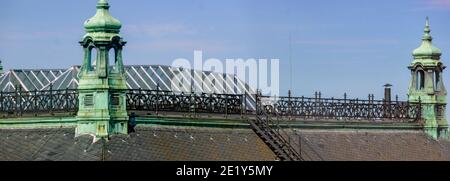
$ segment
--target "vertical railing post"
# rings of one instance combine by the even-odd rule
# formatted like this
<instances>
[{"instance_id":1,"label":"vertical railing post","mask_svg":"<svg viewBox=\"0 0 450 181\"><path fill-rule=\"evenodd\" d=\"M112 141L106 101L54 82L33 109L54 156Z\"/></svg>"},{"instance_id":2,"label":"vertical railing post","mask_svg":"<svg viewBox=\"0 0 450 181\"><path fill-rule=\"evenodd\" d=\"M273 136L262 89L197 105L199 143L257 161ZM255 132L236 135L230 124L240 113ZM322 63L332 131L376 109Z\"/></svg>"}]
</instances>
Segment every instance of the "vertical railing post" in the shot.
<instances>
[{"instance_id":1,"label":"vertical railing post","mask_svg":"<svg viewBox=\"0 0 450 181\"><path fill-rule=\"evenodd\" d=\"M67 87L65 90L65 102L66 106L65 107L67 112L69 112L69 92Z\"/></svg>"},{"instance_id":2,"label":"vertical railing post","mask_svg":"<svg viewBox=\"0 0 450 181\"><path fill-rule=\"evenodd\" d=\"M407 111L406 109L406 114L402 116L405 116L403 117L407 119L410 118L409 114L409 110L410 104L409 99L407 102L406 100ZM398 96L398 95L396 95L396 100L397 108L400 104L400 102ZM394 110L394 114L398 114L396 115L394 115L398 117L400 116L399 114L401 114L397 111L399 111L398 109Z\"/></svg>"},{"instance_id":3,"label":"vertical railing post","mask_svg":"<svg viewBox=\"0 0 450 181\"><path fill-rule=\"evenodd\" d=\"M33 111L35 114L36 117L37 115L37 114L39 110L38 111L37 101L38 97L37 93L37 89L34 89L34 95L32 101L33 99L33 108L34 106Z\"/></svg>"},{"instance_id":4,"label":"vertical railing post","mask_svg":"<svg viewBox=\"0 0 450 181\"><path fill-rule=\"evenodd\" d=\"M155 108L155 113L158 117L159 113L158 115L159 100L160 102L159 92L160 86L159 88L159 83L157 83L156 92L156 101L155 105L156 103Z\"/></svg>"},{"instance_id":5,"label":"vertical railing post","mask_svg":"<svg viewBox=\"0 0 450 181\"><path fill-rule=\"evenodd\" d=\"M218 105L216 104L217 105L213 105L213 101L212 101L215 95L216 94L210 93L206 94L209 96L208 106L208 110L212 113L215 113L213 112L218 110L213 107Z\"/></svg>"},{"instance_id":6,"label":"vertical railing post","mask_svg":"<svg viewBox=\"0 0 450 181\"><path fill-rule=\"evenodd\" d=\"M391 119L392 117L392 106L393 102L392 100L388 100L385 98L383 99L384 101L383 105L384 104L383 108L385 108L384 112L386 113L383 115L387 115L384 117L388 117L386 118Z\"/></svg>"},{"instance_id":7,"label":"vertical railing post","mask_svg":"<svg viewBox=\"0 0 450 181\"><path fill-rule=\"evenodd\" d=\"M292 113L293 115L292 106L292 100L291 102L292 93L290 89L288 92L288 116L289 114L288 120L292 120Z\"/></svg>"},{"instance_id":8,"label":"vertical railing post","mask_svg":"<svg viewBox=\"0 0 450 181\"><path fill-rule=\"evenodd\" d=\"M194 105L193 106L194 110L193 108L194 114L194 118L197 117L197 105L198 107L197 103L198 104L196 100L197 99L197 95L193 89L192 93L193 97L193 101Z\"/></svg>"},{"instance_id":9,"label":"vertical railing post","mask_svg":"<svg viewBox=\"0 0 450 181\"><path fill-rule=\"evenodd\" d=\"M49 106L48 104L49 108L49 111L52 116L53 112L53 85L52 82L49 86Z\"/></svg>"},{"instance_id":10,"label":"vertical railing post","mask_svg":"<svg viewBox=\"0 0 450 181\"><path fill-rule=\"evenodd\" d=\"M228 116L228 94L226 94L225 97L225 118L229 117Z\"/></svg>"},{"instance_id":11,"label":"vertical railing post","mask_svg":"<svg viewBox=\"0 0 450 181\"><path fill-rule=\"evenodd\" d=\"M371 94L369 94L368 97L368 107L367 118L370 119L371 117L372 109Z\"/></svg>"},{"instance_id":12,"label":"vertical railing post","mask_svg":"<svg viewBox=\"0 0 450 181\"><path fill-rule=\"evenodd\" d=\"M378 106L375 104L378 104L378 102L375 102L375 96L376 95L372 94L372 105L375 110L376 107ZM375 115L376 111L374 110L373 113L373 117L375 118L379 115Z\"/></svg>"},{"instance_id":13,"label":"vertical railing post","mask_svg":"<svg viewBox=\"0 0 450 181\"><path fill-rule=\"evenodd\" d=\"M3 95L3 91L0 91L0 112L3 113L5 112Z\"/></svg>"},{"instance_id":14,"label":"vertical railing post","mask_svg":"<svg viewBox=\"0 0 450 181\"><path fill-rule=\"evenodd\" d=\"M324 116L325 113L322 111L324 111L323 107L324 108L322 105L323 100L322 99L322 92L319 91L319 103L318 107L319 111L320 115L319 113L320 116Z\"/></svg>"},{"instance_id":15,"label":"vertical railing post","mask_svg":"<svg viewBox=\"0 0 450 181\"><path fill-rule=\"evenodd\" d=\"M318 97L318 93L316 90L314 98L314 104L312 105L314 105L312 110L312 114L313 118L317 116L316 113L317 115L317 103L318 99L317 101Z\"/></svg>"},{"instance_id":16,"label":"vertical railing post","mask_svg":"<svg viewBox=\"0 0 450 181\"><path fill-rule=\"evenodd\" d=\"M346 109L350 106L347 106L347 93L344 93L344 101L342 107L342 114L343 114L342 116L347 119L348 119L348 115L347 114L348 110Z\"/></svg>"},{"instance_id":17,"label":"vertical railing post","mask_svg":"<svg viewBox=\"0 0 450 181\"><path fill-rule=\"evenodd\" d=\"M240 110L241 118L242 118L244 114L243 109L244 111L244 97L245 97L242 93L240 96L239 94L240 101L241 99L240 104Z\"/></svg>"},{"instance_id":18,"label":"vertical railing post","mask_svg":"<svg viewBox=\"0 0 450 181\"><path fill-rule=\"evenodd\" d=\"M372 118L376 118L376 114L375 116L376 111L374 109L376 108L376 104L374 100L374 94L371 94L372 109Z\"/></svg>"},{"instance_id":19,"label":"vertical railing post","mask_svg":"<svg viewBox=\"0 0 450 181\"><path fill-rule=\"evenodd\" d=\"M374 98L374 94L371 94L372 106L373 109L376 109L377 105L375 105L379 103L376 103ZM372 114L373 112L372 117L375 118L377 117L376 112L378 111L373 110L372 112Z\"/></svg>"},{"instance_id":20,"label":"vertical railing post","mask_svg":"<svg viewBox=\"0 0 450 181\"><path fill-rule=\"evenodd\" d=\"M331 107L329 111L330 115L328 115L328 116L332 116L329 118L335 119L339 119L338 114L337 116L337 111L336 106L334 102L334 97L332 97L331 100L330 107ZM327 114L326 116L327 118Z\"/></svg>"},{"instance_id":21,"label":"vertical railing post","mask_svg":"<svg viewBox=\"0 0 450 181\"><path fill-rule=\"evenodd\" d=\"M372 96L371 100L372 98L372 118L376 118L377 115L375 115L376 111L373 109L375 109L377 105L374 104L376 104L375 101L375 95L374 94L370 95Z\"/></svg>"},{"instance_id":22,"label":"vertical railing post","mask_svg":"<svg viewBox=\"0 0 450 181\"><path fill-rule=\"evenodd\" d=\"M391 109L390 115L391 113L391 118L405 118L407 119L408 116L404 116L404 117L400 114L397 114L397 113L401 107L398 96L397 94L395 98L395 105L393 105L394 103L390 103L390 104L392 108ZM409 104L406 104L406 109L407 107L406 111L408 112L408 110Z\"/></svg>"},{"instance_id":23,"label":"vertical railing post","mask_svg":"<svg viewBox=\"0 0 450 181\"><path fill-rule=\"evenodd\" d=\"M365 103L364 102L360 104L359 101L359 99L357 98L352 100L354 101L353 105L354 103L356 108L356 113L353 115L351 115L355 118L359 117L363 117L365 115L362 115L362 111L360 109L361 104ZM364 106L363 104L362 106Z\"/></svg>"},{"instance_id":24,"label":"vertical railing post","mask_svg":"<svg viewBox=\"0 0 450 181\"><path fill-rule=\"evenodd\" d=\"M195 106L193 94L194 94L192 90L192 87L189 95L189 106L188 111L189 113L193 113L194 118L195 116L195 110L194 106Z\"/></svg>"},{"instance_id":25,"label":"vertical railing post","mask_svg":"<svg viewBox=\"0 0 450 181\"><path fill-rule=\"evenodd\" d=\"M304 96L302 96L301 99L301 101L299 105L302 106L298 108L300 112L299 111L298 115L304 115L306 119L307 117L308 119L308 113L307 115L305 100Z\"/></svg>"},{"instance_id":26,"label":"vertical railing post","mask_svg":"<svg viewBox=\"0 0 450 181\"><path fill-rule=\"evenodd\" d=\"M18 110L18 115L21 116L23 115L22 104L22 92L21 94L22 89L21 86L18 86L17 92L17 96Z\"/></svg>"},{"instance_id":27,"label":"vertical railing post","mask_svg":"<svg viewBox=\"0 0 450 181\"><path fill-rule=\"evenodd\" d=\"M315 116L316 119L319 119L319 117L323 116L323 113L321 109L322 108L321 105L322 100L321 99L321 92L319 92L321 91L317 92L317 96L315 97L317 97L315 109L316 109Z\"/></svg>"},{"instance_id":28,"label":"vertical railing post","mask_svg":"<svg viewBox=\"0 0 450 181\"><path fill-rule=\"evenodd\" d=\"M137 106L136 106L138 110L142 109L141 104L141 102L143 98L142 91L142 90L141 86L138 90L138 95ZM150 106L149 109L151 109Z\"/></svg>"},{"instance_id":29,"label":"vertical railing post","mask_svg":"<svg viewBox=\"0 0 450 181\"><path fill-rule=\"evenodd\" d=\"M373 110L372 111L373 106L373 102L371 100L371 94L368 95L369 99L368 97L369 102L368 115L369 120L371 118L373 117L371 115L373 114L371 114Z\"/></svg>"},{"instance_id":30,"label":"vertical railing post","mask_svg":"<svg viewBox=\"0 0 450 181\"><path fill-rule=\"evenodd\" d=\"M243 103L244 105L243 112L244 110L244 116L247 117L247 92L244 91Z\"/></svg>"},{"instance_id":31,"label":"vertical railing post","mask_svg":"<svg viewBox=\"0 0 450 181\"><path fill-rule=\"evenodd\" d=\"M374 96L374 94L372 94L372 99L373 107L375 108L378 106L375 104L379 104L379 102L376 102ZM376 114L375 116L376 111L373 111L374 113L374 117L378 116Z\"/></svg>"},{"instance_id":32,"label":"vertical railing post","mask_svg":"<svg viewBox=\"0 0 450 181\"><path fill-rule=\"evenodd\" d=\"M19 112L19 102L20 104L18 89L19 86L17 85L15 86L14 87L14 92L15 98L14 96L15 100L14 99L15 103L13 106L14 110L15 117L16 116L18 116Z\"/></svg>"}]
</instances>

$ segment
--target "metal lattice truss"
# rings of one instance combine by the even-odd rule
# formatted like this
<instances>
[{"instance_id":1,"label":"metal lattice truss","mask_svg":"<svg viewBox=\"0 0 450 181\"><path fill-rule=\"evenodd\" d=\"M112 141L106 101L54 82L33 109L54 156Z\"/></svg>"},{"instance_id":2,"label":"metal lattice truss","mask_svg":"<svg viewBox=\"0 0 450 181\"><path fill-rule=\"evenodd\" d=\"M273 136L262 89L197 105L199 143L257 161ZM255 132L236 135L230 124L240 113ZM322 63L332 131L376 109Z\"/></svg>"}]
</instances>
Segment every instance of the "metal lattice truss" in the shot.
<instances>
[{"instance_id":1,"label":"metal lattice truss","mask_svg":"<svg viewBox=\"0 0 450 181\"><path fill-rule=\"evenodd\" d=\"M132 89L157 90L179 92L199 92L219 94L246 94L250 95L255 94L255 90L234 75L194 70L158 65L137 65L135 66L125 66L127 88ZM6 72L0 76L0 92L12 92L19 88L23 91L34 91L49 90L51 88L55 90L70 89L76 89L78 86L78 75L80 68L79 66L73 66L68 69L43 69L39 70L23 69L14 69ZM255 101L253 96L248 96L247 102L252 106Z\"/></svg>"},{"instance_id":2,"label":"metal lattice truss","mask_svg":"<svg viewBox=\"0 0 450 181\"><path fill-rule=\"evenodd\" d=\"M78 72L78 67L72 67L66 70L62 69L46 69L38 70L20 69L16 69L5 72L4 74L0 76L0 91L5 92L10 92L14 91L19 88L24 91L45 90L52 84L54 85L58 84L56 89L76 88L78 84L76 77L76 72ZM63 79L68 79L71 81L67 82L63 81Z\"/></svg>"}]
</instances>

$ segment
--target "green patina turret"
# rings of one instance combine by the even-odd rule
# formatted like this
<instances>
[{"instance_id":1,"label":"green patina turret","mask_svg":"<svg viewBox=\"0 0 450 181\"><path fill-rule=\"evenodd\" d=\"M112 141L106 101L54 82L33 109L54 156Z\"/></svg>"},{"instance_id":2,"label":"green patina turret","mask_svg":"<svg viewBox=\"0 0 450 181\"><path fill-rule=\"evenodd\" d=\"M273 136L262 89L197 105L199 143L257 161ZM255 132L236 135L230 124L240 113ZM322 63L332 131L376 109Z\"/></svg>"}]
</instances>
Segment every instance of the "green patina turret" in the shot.
<instances>
[{"instance_id":1,"label":"green patina turret","mask_svg":"<svg viewBox=\"0 0 450 181\"><path fill-rule=\"evenodd\" d=\"M448 130L448 123L446 117L446 100L447 92L444 86L443 79L443 70L446 68L440 60L440 56L442 55L441 50L433 45L430 33L431 32L428 17L427 19L421 46L413 51L414 60L408 68L410 69L412 78L409 89L408 96L410 102L422 102L422 116L424 120L424 128L426 133L435 138L442 138L449 139Z\"/></svg>"},{"instance_id":2,"label":"green patina turret","mask_svg":"<svg viewBox=\"0 0 450 181\"><path fill-rule=\"evenodd\" d=\"M107 137L108 135L120 133L127 134L128 128L128 117L126 109L126 92L125 72L122 59L122 48L126 43L119 34L121 26L121 23L109 14L109 3L105 0L99 0L95 16L86 21L84 25L87 33L80 42L84 50L84 59L79 76L79 110L77 116L77 125L76 134L77 136L86 134L95 135L96 138Z\"/></svg>"}]
</instances>

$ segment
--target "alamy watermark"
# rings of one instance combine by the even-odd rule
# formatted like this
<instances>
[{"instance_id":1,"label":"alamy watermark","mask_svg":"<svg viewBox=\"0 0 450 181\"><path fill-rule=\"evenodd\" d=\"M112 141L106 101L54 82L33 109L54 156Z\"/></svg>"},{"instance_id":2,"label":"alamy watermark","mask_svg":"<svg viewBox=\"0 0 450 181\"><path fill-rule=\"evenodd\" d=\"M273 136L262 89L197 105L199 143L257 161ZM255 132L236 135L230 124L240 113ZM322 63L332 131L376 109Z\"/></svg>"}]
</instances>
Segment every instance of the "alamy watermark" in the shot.
<instances>
[{"instance_id":1,"label":"alamy watermark","mask_svg":"<svg viewBox=\"0 0 450 181\"><path fill-rule=\"evenodd\" d=\"M194 51L193 61L183 58L179 58L173 61L172 65L176 70L171 78L171 88L173 91L192 92L214 93L225 94L254 94L256 90L260 90L262 94L274 96L279 95L279 59L257 59L253 58L245 59L240 58L234 59L228 58L224 60L213 58L209 58L204 60L202 51Z\"/></svg>"}]
</instances>

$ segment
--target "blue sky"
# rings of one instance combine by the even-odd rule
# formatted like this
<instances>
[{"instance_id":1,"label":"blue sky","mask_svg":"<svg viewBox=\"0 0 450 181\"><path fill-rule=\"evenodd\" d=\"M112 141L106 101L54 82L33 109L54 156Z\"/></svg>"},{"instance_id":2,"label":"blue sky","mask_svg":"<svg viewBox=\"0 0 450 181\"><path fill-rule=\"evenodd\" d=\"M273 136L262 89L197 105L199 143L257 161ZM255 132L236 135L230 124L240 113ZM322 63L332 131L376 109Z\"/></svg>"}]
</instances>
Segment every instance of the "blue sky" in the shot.
<instances>
[{"instance_id":1,"label":"blue sky","mask_svg":"<svg viewBox=\"0 0 450 181\"><path fill-rule=\"evenodd\" d=\"M394 84L393 93L405 98L410 76L407 66L412 60L411 51L419 46L424 26L425 17L430 16L432 33L435 45L443 50L442 61L449 65L450 43L450 0L348 0L332 1L317 0L313 1L293 0L136 0L129 1L118 0L110 0L112 15L123 22L122 35L128 42L124 54L125 64L163 64L170 65L175 58L193 59L193 50L203 50L205 58L279 58L281 70L280 84L283 95L290 88L289 59L289 33L292 37L292 49L293 89L294 95L312 96L314 91L322 91L325 97L341 97L345 91L352 97L364 98L372 92L377 98L381 98L383 90L382 85L386 83ZM64 68L82 63L82 49L77 43L84 34L83 22L95 14L95 5L97 0L42 0L38 1L26 0L0 0L0 56L6 69L17 68ZM450 86L448 77L445 83Z\"/></svg>"}]
</instances>

